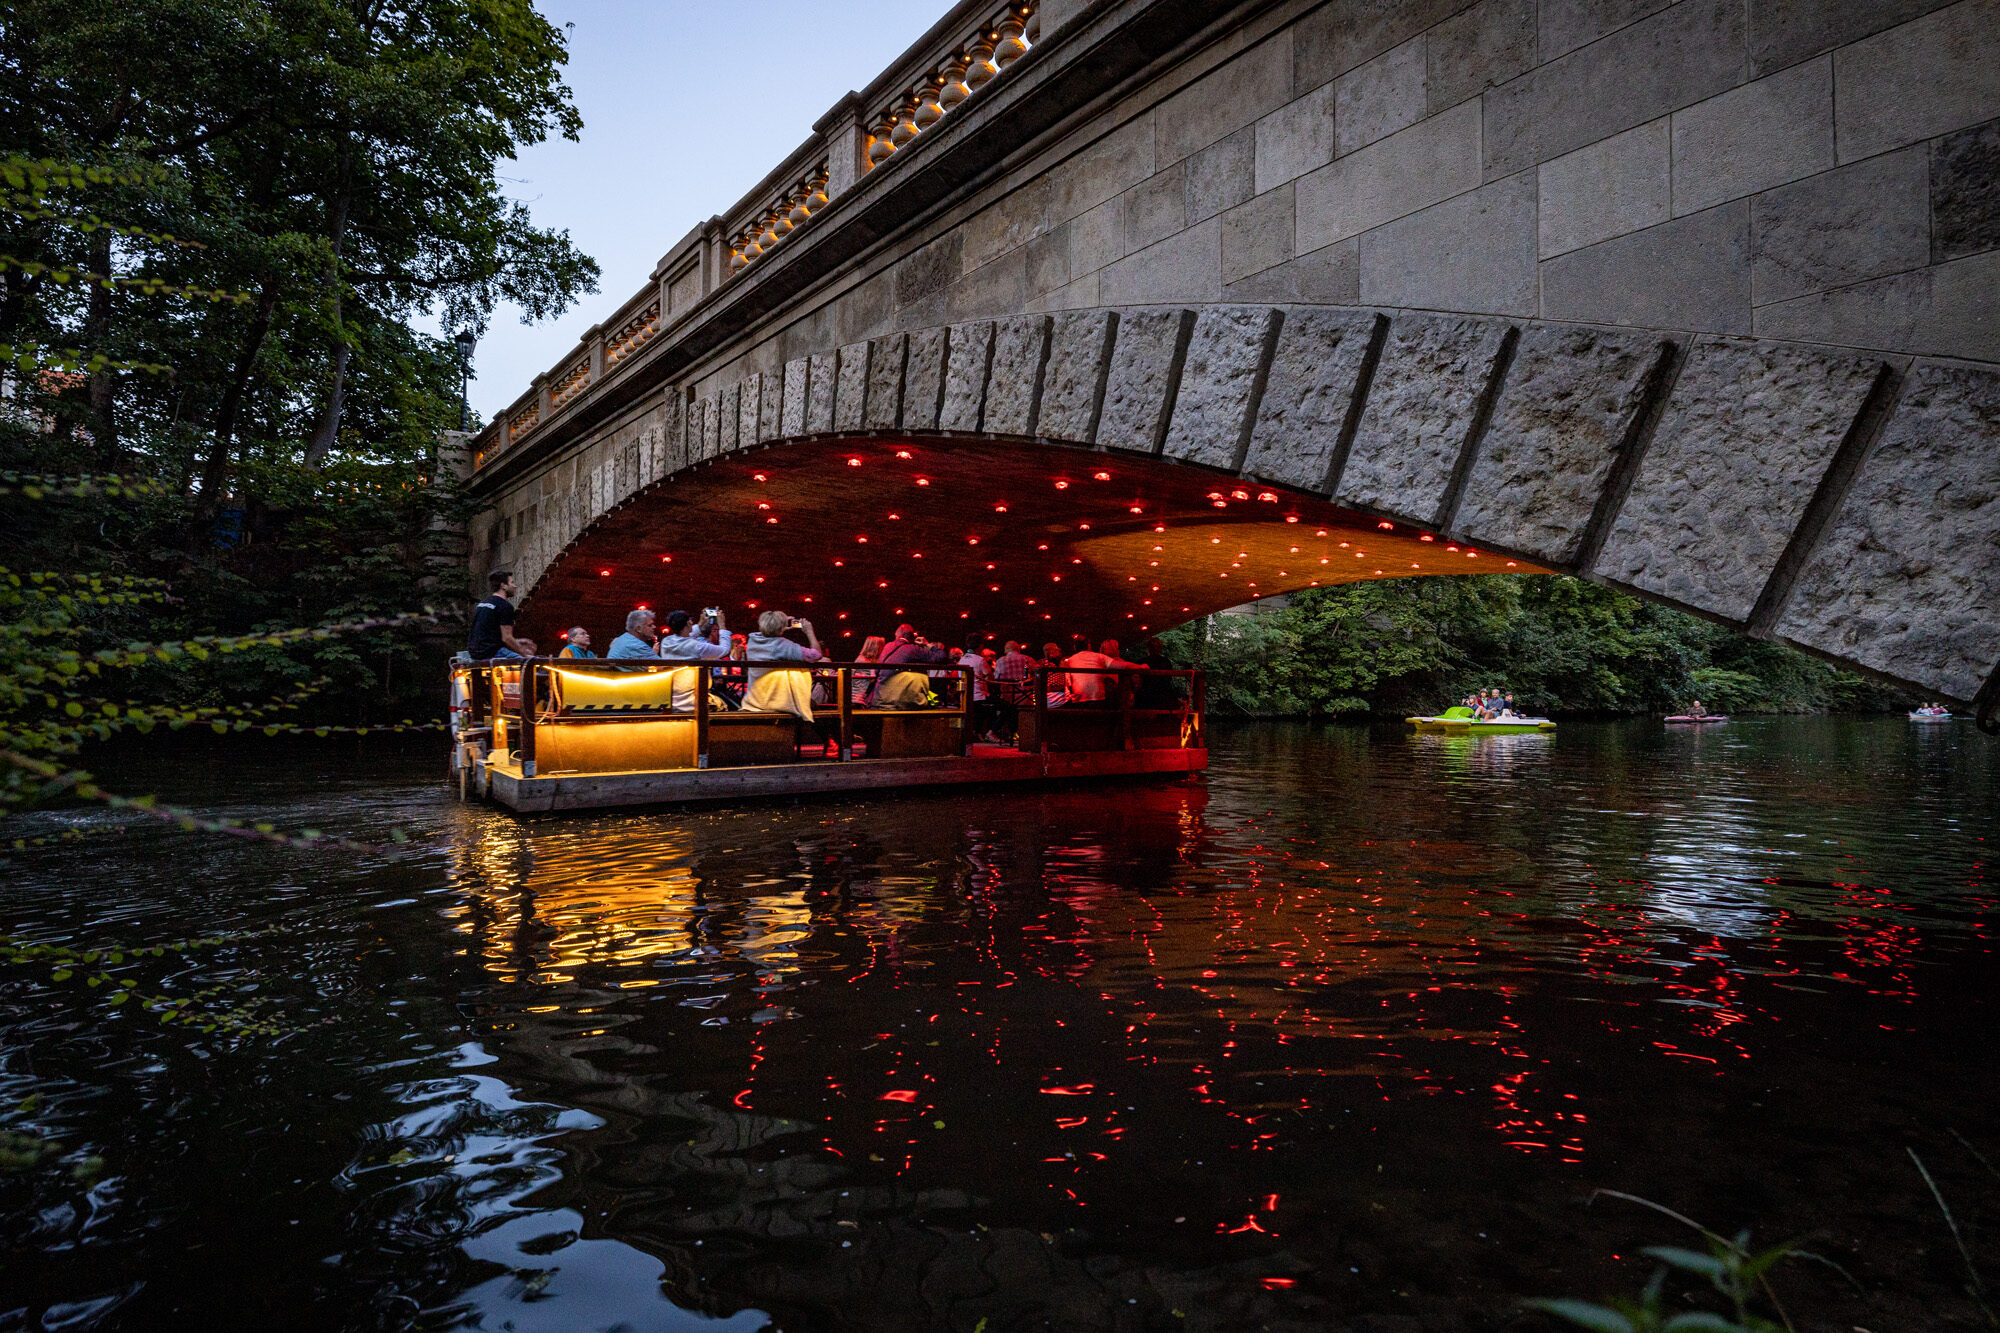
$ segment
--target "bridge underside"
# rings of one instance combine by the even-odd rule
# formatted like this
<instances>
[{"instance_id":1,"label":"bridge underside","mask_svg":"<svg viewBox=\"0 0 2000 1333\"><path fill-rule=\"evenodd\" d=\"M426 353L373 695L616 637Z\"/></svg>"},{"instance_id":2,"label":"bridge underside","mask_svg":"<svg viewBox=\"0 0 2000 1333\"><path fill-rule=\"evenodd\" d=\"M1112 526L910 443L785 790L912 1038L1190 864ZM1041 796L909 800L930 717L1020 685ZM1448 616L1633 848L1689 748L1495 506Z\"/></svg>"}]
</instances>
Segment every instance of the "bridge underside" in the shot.
<instances>
[{"instance_id":1,"label":"bridge underside","mask_svg":"<svg viewBox=\"0 0 2000 1333\"><path fill-rule=\"evenodd\" d=\"M1313 498L1161 459L1050 445L891 434L789 443L739 452L656 483L601 520L543 577L522 609L522 624L546 648L569 626L582 624L602 647L630 609L724 608L732 627L747 628L761 610L778 608L812 620L831 654L848 658L869 634L886 634L905 619L933 638L978 646L1013 639L1069 645L1070 634L1132 641L1220 609L1308 587L1421 575L1543 571L1541 567Z\"/></svg>"}]
</instances>

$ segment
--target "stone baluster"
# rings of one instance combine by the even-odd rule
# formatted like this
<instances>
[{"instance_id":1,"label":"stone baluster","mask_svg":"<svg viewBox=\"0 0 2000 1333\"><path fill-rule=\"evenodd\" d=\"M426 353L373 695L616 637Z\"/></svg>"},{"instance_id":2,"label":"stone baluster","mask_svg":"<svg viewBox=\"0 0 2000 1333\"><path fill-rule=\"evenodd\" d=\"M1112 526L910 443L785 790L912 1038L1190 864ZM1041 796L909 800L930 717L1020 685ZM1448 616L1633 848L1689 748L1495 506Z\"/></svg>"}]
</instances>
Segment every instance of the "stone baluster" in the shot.
<instances>
[{"instance_id":1,"label":"stone baluster","mask_svg":"<svg viewBox=\"0 0 2000 1333\"><path fill-rule=\"evenodd\" d=\"M897 109L895 126L891 133L891 142L895 148L900 149L919 134L920 130L916 123L916 115L922 99L922 89L911 90Z\"/></svg>"},{"instance_id":2,"label":"stone baluster","mask_svg":"<svg viewBox=\"0 0 2000 1333\"><path fill-rule=\"evenodd\" d=\"M926 131L944 115L944 109L940 102L939 95L944 84L943 75L935 75L920 85L919 94L920 100L914 116L914 124L919 132Z\"/></svg>"},{"instance_id":3,"label":"stone baluster","mask_svg":"<svg viewBox=\"0 0 2000 1333\"><path fill-rule=\"evenodd\" d=\"M821 167L808 182L808 192L807 207L809 212L816 212L830 202L830 167Z\"/></svg>"},{"instance_id":4,"label":"stone baluster","mask_svg":"<svg viewBox=\"0 0 2000 1333\"><path fill-rule=\"evenodd\" d=\"M969 62L965 77L969 91L975 91L998 74L999 69L994 61L995 49L1000 37L997 32L987 31L975 38L968 48Z\"/></svg>"},{"instance_id":5,"label":"stone baluster","mask_svg":"<svg viewBox=\"0 0 2000 1333\"><path fill-rule=\"evenodd\" d=\"M970 94L971 90L966 83L966 73L972 57L966 52L961 52L945 62L941 72L942 84L938 94L938 102L942 111L947 113Z\"/></svg>"},{"instance_id":6,"label":"stone baluster","mask_svg":"<svg viewBox=\"0 0 2000 1333\"><path fill-rule=\"evenodd\" d=\"M876 167L894 153L896 146L893 135L896 124L896 111L892 108L883 112L869 130L867 157L870 168Z\"/></svg>"},{"instance_id":7,"label":"stone baluster","mask_svg":"<svg viewBox=\"0 0 2000 1333\"><path fill-rule=\"evenodd\" d=\"M1017 5L1010 8L997 26L999 40L994 52L994 63L1001 69L1008 67L1026 53L1029 47L1026 37L1027 20L1032 12L1026 5Z\"/></svg>"}]
</instances>

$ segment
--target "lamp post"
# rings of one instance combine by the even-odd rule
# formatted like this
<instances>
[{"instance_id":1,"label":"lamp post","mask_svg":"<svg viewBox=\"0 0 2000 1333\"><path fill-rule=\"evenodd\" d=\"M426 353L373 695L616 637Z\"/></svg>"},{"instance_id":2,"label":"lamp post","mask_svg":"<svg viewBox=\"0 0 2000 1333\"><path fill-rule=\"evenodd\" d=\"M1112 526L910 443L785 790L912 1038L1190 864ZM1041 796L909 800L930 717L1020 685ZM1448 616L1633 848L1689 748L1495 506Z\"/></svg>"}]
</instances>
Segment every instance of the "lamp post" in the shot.
<instances>
[{"instance_id":1,"label":"lamp post","mask_svg":"<svg viewBox=\"0 0 2000 1333\"><path fill-rule=\"evenodd\" d=\"M461 432L469 431L469 372L470 362L476 343L476 335L468 328L456 334L454 340L456 346L461 374Z\"/></svg>"}]
</instances>

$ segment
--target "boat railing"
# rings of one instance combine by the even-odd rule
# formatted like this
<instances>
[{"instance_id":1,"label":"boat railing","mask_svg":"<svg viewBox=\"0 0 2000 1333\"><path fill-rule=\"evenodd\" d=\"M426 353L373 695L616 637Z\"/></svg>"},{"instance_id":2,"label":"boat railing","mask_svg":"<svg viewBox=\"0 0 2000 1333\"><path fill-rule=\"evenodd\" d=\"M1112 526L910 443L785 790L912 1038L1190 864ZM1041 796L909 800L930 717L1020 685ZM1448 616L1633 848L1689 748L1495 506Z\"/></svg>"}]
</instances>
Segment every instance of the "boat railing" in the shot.
<instances>
[{"instance_id":1,"label":"boat railing","mask_svg":"<svg viewBox=\"0 0 2000 1333\"><path fill-rule=\"evenodd\" d=\"M791 712L716 706L725 689L747 684L751 672L806 672L827 691L810 705L815 717L831 721L837 759L965 756L973 740L980 683L993 701L1016 709L1022 751L1204 748L1205 677L1200 671L1135 668L1038 667L1023 680L975 679L974 668L949 663L669 661L535 657L457 663L452 667L455 729L461 743L481 744L492 759L517 766L522 777L797 763L797 717ZM931 677L925 702L877 707L868 703L882 679L907 672ZM1114 676L1101 701L1070 703L1052 676Z\"/></svg>"}]
</instances>

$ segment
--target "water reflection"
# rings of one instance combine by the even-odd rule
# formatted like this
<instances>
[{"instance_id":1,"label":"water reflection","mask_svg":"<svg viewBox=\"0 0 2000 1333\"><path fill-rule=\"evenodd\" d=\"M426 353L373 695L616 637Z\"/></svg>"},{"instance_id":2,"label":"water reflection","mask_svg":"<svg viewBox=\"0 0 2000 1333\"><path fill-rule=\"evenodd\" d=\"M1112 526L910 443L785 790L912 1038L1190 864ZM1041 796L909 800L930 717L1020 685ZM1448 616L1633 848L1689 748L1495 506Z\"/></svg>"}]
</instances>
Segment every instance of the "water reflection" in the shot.
<instances>
[{"instance_id":1,"label":"water reflection","mask_svg":"<svg viewBox=\"0 0 2000 1333\"><path fill-rule=\"evenodd\" d=\"M1634 1190L1727 1225L1798 1234L1834 1220L1879 1299L1935 1310L1963 1297L1911 1249L1932 1207L1899 1156L1906 1135L2000 1144L1991 1076L1975 1057L1992 1016L1990 843L2000 776L1992 751L1879 725L1819 721L1680 735L1622 726L1478 739L1268 726L1218 734L1218 766L1203 784L1014 793L914 793L867 802L532 820L445 805L428 785L317 799L342 829L416 807L444 833L430 857L358 868L348 889L273 900L261 862L218 860L193 913L281 922L287 945L354 972L345 1027L300 1046L325 1072L264 1069L272 1122L323 1123L326 1083L357 1099L352 1131L331 1129L339 1234L303 1246L340 1275L337 1325L515 1328L1213 1328L1478 1325L1525 1295L1635 1287L1612 1251L1674 1236L1576 1205L1594 1187ZM183 864L128 890L131 919L191 910L160 884L190 879ZM173 1170L161 1164L130 1204L172 1237ZM1851 1314L1831 1288L1788 1293L1795 1312ZM47 929L62 898L51 880L23 920ZM110 1279L45 1285L74 1301L114 1291ZM149 1275L127 1308L157 1316L164 1307ZM289 1161L261 1194L289 1209ZM152 1242L133 1237L127 1266L145 1275Z\"/></svg>"}]
</instances>

